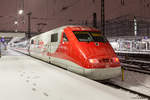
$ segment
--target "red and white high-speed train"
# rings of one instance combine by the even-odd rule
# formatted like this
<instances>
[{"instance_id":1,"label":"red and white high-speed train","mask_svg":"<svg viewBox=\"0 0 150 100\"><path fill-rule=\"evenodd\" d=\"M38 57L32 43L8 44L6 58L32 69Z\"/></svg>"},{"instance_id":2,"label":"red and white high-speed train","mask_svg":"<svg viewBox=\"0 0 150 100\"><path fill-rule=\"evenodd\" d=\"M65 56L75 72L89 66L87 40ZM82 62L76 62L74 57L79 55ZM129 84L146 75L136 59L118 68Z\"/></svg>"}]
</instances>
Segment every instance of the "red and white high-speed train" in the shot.
<instances>
[{"instance_id":1,"label":"red and white high-speed train","mask_svg":"<svg viewBox=\"0 0 150 100\"><path fill-rule=\"evenodd\" d=\"M63 26L49 31L33 37L30 39L29 54L30 55L32 56L62 67L68 70L82 75L95 80L99 80L108 79L114 77L115 77L121 74L121 69L119 60L116 55L114 51L109 43L106 38L102 35L100 31L94 28L89 27L85 26L71 25L67 25L69 26Z\"/></svg>"}]
</instances>

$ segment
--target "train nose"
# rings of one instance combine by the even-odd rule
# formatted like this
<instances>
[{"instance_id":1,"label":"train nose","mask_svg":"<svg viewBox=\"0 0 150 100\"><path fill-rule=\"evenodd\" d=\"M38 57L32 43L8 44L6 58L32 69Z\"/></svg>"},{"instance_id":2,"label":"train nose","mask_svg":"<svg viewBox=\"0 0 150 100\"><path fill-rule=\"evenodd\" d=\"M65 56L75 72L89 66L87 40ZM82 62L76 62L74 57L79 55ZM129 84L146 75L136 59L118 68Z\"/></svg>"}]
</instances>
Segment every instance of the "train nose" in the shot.
<instances>
[{"instance_id":1,"label":"train nose","mask_svg":"<svg viewBox=\"0 0 150 100\"><path fill-rule=\"evenodd\" d=\"M89 59L89 63L94 64L100 63L99 62L99 60L97 59Z\"/></svg>"},{"instance_id":2,"label":"train nose","mask_svg":"<svg viewBox=\"0 0 150 100\"><path fill-rule=\"evenodd\" d=\"M87 64L88 68L94 69L92 68L105 68L117 66L120 66L120 63L118 58L116 57L110 57L112 58L108 57L110 58L96 58L88 59L88 66Z\"/></svg>"},{"instance_id":3,"label":"train nose","mask_svg":"<svg viewBox=\"0 0 150 100\"><path fill-rule=\"evenodd\" d=\"M103 80L108 79L119 76L120 74L121 76L121 67L117 67L113 68L109 68L97 69L85 69L84 74L85 76L91 79L98 80Z\"/></svg>"},{"instance_id":4,"label":"train nose","mask_svg":"<svg viewBox=\"0 0 150 100\"><path fill-rule=\"evenodd\" d=\"M84 75L89 78L96 80L101 80L108 79L114 77L115 77L121 74L121 69L119 59L116 57L111 57L107 58L92 58L88 59L88 64L89 62L88 66L89 65L87 69L84 70Z\"/></svg>"}]
</instances>

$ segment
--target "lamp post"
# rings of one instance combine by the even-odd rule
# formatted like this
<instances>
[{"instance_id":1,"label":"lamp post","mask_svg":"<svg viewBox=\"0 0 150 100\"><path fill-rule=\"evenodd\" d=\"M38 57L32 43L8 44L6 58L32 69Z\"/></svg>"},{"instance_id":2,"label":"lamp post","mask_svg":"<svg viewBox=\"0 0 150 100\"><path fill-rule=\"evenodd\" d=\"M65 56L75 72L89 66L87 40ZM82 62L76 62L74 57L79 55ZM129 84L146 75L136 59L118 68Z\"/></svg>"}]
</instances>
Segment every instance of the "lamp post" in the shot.
<instances>
[{"instance_id":1,"label":"lamp post","mask_svg":"<svg viewBox=\"0 0 150 100\"><path fill-rule=\"evenodd\" d=\"M28 27L27 38L30 39L31 37L31 18L32 12L28 12L30 13L27 13L28 19Z\"/></svg>"},{"instance_id":2,"label":"lamp post","mask_svg":"<svg viewBox=\"0 0 150 100\"><path fill-rule=\"evenodd\" d=\"M137 35L137 21L135 15L134 17L134 32L135 38Z\"/></svg>"},{"instance_id":3,"label":"lamp post","mask_svg":"<svg viewBox=\"0 0 150 100\"><path fill-rule=\"evenodd\" d=\"M95 11L93 14L93 27L97 28L97 17Z\"/></svg>"},{"instance_id":4,"label":"lamp post","mask_svg":"<svg viewBox=\"0 0 150 100\"><path fill-rule=\"evenodd\" d=\"M101 0L101 30L103 35L105 35L105 12L104 8L105 8L104 4L104 0Z\"/></svg>"}]
</instances>

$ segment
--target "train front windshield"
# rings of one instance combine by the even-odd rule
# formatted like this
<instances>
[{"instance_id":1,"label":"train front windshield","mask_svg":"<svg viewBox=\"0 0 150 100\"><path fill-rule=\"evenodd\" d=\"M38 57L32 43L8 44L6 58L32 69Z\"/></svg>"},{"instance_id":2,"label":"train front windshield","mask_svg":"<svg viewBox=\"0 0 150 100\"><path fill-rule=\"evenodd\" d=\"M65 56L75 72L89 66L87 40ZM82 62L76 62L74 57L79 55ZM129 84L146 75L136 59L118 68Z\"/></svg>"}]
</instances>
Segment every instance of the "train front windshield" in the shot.
<instances>
[{"instance_id":1,"label":"train front windshield","mask_svg":"<svg viewBox=\"0 0 150 100\"><path fill-rule=\"evenodd\" d=\"M73 31L73 32L78 40L81 42L104 42L102 43L108 42L106 38L99 32L95 32L85 31Z\"/></svg>"}]
</instances>

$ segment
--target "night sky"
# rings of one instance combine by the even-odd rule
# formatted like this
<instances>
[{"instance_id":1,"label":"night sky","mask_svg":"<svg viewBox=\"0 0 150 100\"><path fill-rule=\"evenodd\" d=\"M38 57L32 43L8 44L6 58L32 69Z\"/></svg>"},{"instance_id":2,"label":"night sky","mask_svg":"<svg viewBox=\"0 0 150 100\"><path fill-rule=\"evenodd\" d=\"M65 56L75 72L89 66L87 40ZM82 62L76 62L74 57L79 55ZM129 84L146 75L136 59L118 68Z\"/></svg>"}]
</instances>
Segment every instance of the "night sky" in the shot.
<instances>
[{"instance_id":1,"label":"night sky","mask_svg":"<svg viewBox=\"0 0 150 100\"><path fill-rule=\"evenodd\" d=\"M32 12L32 20L31 18L32 25L32 32L36 32L39 28L37 24L40 23L44 23L48 25L40 26L41 28L42 26L42 32L47 31L56 27L69 24L76 24L85 22L87 20L88 23L92 23L93 18L92 16L95 11L97 14L97 18L98 22L100 21L101 5L101 0L0 0L0 30L3 31L16 31L14 30L23 31L27 31L27 15L25 15L29 12ZM149 14L150 6L150 0L105 0L105 19L107 20L121 16L128 15L138 16L145 17L150 17L150 12ZM24 15L19 15L17 14L17 10L21 9L22 7L24 10ZM18 21L18 25L14 25L14 24L15 19L16 20Z\"/></svg>"}]
</instances>

